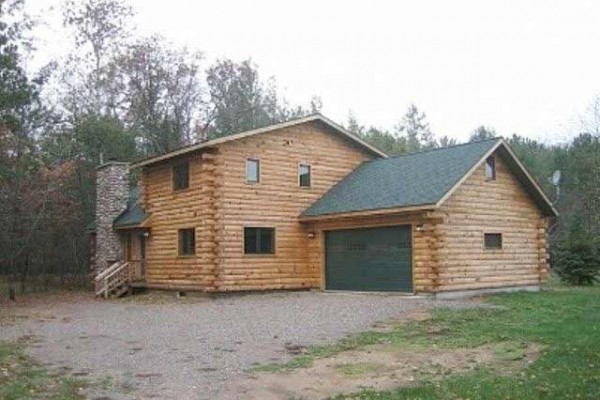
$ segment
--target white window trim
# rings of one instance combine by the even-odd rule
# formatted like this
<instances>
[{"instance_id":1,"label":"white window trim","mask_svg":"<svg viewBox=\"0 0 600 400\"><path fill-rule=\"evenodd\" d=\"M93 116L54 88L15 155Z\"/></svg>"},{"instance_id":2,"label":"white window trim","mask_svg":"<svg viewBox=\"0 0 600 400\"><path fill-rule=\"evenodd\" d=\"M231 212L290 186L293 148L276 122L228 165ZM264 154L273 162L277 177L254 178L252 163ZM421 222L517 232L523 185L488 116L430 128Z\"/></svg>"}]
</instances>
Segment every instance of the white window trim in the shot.
<instances>
[{"instance_id":1,"label":"white window trim","mask_svg":"<svg viewBox=\"0 0 600 400\"><path fill-rule=\"evenodd\" d=\"M303 162L299 162L297 168L297 179L298 187L301 188L306 189L310 189L312 186L313 182L312 178L312 174L313 170L312 169L312 165L309 163ZM300 169L303 165L304 166L309 168L309 185L307 186L302 186L300 176L301 178Z\"/></svg>"},{"instance_id":2,"label":"white window trim","mask_svg":"<svg viewBox=\"0 0 600 400\"><path fill-rule=\"evenodd\" d=\"M255 157L247 157L245 163L245 175L246 183L252 185L257 184L261 182L261 163L259 158ZM248 179L248 165L250 161L252 161L256 162L257 170L257 179L256 181L252 181Z\"/></svg>"}]
</instances>

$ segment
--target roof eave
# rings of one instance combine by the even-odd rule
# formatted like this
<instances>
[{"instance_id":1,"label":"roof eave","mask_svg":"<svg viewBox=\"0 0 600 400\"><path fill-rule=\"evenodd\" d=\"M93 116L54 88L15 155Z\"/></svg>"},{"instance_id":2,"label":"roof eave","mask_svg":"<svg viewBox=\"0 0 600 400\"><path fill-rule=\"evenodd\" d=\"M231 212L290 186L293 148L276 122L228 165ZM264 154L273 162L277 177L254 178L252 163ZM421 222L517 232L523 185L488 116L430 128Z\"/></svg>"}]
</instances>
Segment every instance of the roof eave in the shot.
<instances>
[{"instance_id":1,"label":"roof eave","mask_svg":"<svg viewBox=\"0 0 600 400\"><path fill-rule=\"evenodd\" d=\"M135 223L120 225L113 224L113 229L116 230L140 229L149 229L146 222L148 221L149 217L147 217L139 223Z\"/></svg>"},{"instance_id":2,"label":"roof eave","mask_svg":"<svg viewBox=\"0 0 600 400\"><path fill-rule=\"evenodd\" d=\"M558 212L543 190L539 185L537 181L533 178L529 172L514 153L510 147L502 140L501 142L504 148L509 154L512 158L516 164L526 177L530 183L541 197L549 211L551 215L545 215L551 217L556 217L560 214Z\"/></svg>"},{"instance_id":3,"label":"roof eave","mask_svg":"<svg viewBox=\"0 0 600 400\"><path fill-rule=\"evenodd\" d=\"M300 215L299 218L300 222L311 222L351 218L365 217L413 212L433 210L437 206L433 203L429 204L425 204L402 207L385 208L353 211L348 212L324 214L318 215Z\"/></svg>"}]
</instances>

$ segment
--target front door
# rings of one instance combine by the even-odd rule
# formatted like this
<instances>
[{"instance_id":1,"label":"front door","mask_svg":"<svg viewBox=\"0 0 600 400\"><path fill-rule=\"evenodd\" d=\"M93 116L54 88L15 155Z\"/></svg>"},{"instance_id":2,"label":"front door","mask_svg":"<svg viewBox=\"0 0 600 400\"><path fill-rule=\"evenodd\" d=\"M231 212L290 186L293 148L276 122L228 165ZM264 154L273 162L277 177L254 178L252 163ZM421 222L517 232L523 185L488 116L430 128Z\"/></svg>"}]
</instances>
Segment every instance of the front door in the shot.
<instances>
[{"instance_id":1,"label":"front door","mask_svg":"<svg viewBox=\"0 0 600 400\"><path fill-rule=\"evenodd\" d=\"M146 237L144 236L144 232L133 231L126 234L126 259L134 269L134 273L135 279L145 279L145 274L146 242Z\"/></svg>"},{"instance_id":2,"label":"front door","mask_svg":"<svg viewBox=\"0 0 600 400\"><path fill-rule=\"evenodd\" d=\"M140 268L141 278L145 280L146 272L146 259L145 261L146 255L146 235L145 237L143 233L139 235L140 246L139 244L140 252Z\"/></svg>"}]
</instances>

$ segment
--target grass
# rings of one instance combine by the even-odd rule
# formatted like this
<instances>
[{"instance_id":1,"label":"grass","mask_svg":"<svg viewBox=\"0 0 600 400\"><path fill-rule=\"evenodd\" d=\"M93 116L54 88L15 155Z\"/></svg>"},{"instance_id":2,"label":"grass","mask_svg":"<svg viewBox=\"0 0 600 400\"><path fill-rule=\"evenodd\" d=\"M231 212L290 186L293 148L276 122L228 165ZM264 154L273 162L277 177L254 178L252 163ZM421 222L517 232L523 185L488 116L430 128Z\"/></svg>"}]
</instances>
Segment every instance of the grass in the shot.
<instances>
[{"instance_id":1,"label":"grass","mask_svg":"<svg viewBox=\"0 0 600 400\"><path fill-rule=\"evenodd\" d=\"M486 302L502 307L485 309L459 310L441 309L433 311L431 320L410 323L399 326L388 332L366 332L333 345L309 348L305 353L284 364L261 366L257 370L283 372L311 365L316 358L327 357L342 351L360 348L372 344L387 344L404 348L470 348L493 343L498 349L500 358L513 359L521 358L528 343L537 343L545 347L540 357L526 369L519 371L499 371L487 368L480 368L472 372L448 377L437 381L426 379L416 386L385 392L366 391L337 397L336 399L384 400L407 399L594 399L600 398L600 286L583 288L558 287L539 293L518 293L492 296Z\"/></svg>"},{"instance_id":2,"label":"grass","mask_svg":"<svg viewBox=\"0 0 600 400\"><path fill-rule=\"evenodd\" d=\"M345 363L336 365L335 368L343 375L351 377L363 375L367 373L377 372L385 368L384 364L361 362L357 363Z\"/></svg>"},{"instance_id":3,"label":"grass","mask_svg":"<svg viewBox=\"0 0 600 400\"><path fill-rule=\"evenodd\" d=\"M72 400L85 399L81 391L89 384L84 380L61 376L50 375L47 370L36 365L25 355L20 344L0 343L0 400L26 400L30 399L59 400Z\"/></svg>"}]
</instances>

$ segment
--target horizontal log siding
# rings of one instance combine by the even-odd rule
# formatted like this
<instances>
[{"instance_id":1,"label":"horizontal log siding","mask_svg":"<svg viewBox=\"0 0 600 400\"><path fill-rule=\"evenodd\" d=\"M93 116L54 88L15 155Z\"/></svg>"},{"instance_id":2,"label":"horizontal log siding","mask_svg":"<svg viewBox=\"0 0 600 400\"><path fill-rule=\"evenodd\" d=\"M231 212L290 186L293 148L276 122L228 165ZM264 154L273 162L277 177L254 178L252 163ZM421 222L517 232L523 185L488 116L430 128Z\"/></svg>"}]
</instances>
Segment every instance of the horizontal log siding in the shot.
<instances>
[{"instance_id":1,"label":"horizontal log siding","mask_svg":"<svg viewBox=\"0 0 600 400\"><path fill-rule=\"evenodd\" d=\"M222 175L219 185L218 224L218 267L214 290L223 291L319 288L322 273L317 264L309 261L318 255L310 250L316 239L307 239L308 230L298 222L298 215L357 166L371 156L335 133L327 132L321 124L309 123L222 144L219 148L217 166ZM276 231L275 255L245 255L243 251L243 227L274 227ZM246 162L248 158L260 159L260 182L256 184L246 184ZM300 188L298 184L298 163L311 164L311 188Z\"/></svg>"},{"instance_id":2,"label":"horizontal log siding","mask_svg":"<svg viewBox=\"0 0 600 400\"><path fill-rule=\"evenodd\" d=\"M439 260L436 290L442 291L487 288L506 286L537 285L545 278L546 270L545 223L539 210L500 157L496 155L496 165L497 179L493 181L485 181L485 164L480 167L458 188L441 208L444 218L444 223L438 226L438 254ZM502 233L503 246L501 250L484 249L484 233Z\"/></svg>"},{"instance_id":3,"label":"horizontal log siding","mask_svg":"<svg viewBox=\"0 0 600 400\"><path fill-rule=\"evenodd\" d=\"M216 258L217 248L215 241L216 235L216 185L218 175L215 169L214 154L203 152L183 158L178 158L175 163L189 160L189 188L174 192L172 188L172 162L145 169L142 176L143 198L146 209L151 215L151 234L147 241L146 260L146 278L148 286L173 289L196 289L201 290L211 287L215 279ZM196 254L192 256L178 256L178 228L196 228Z\"/></svg>"}]
</instances>

